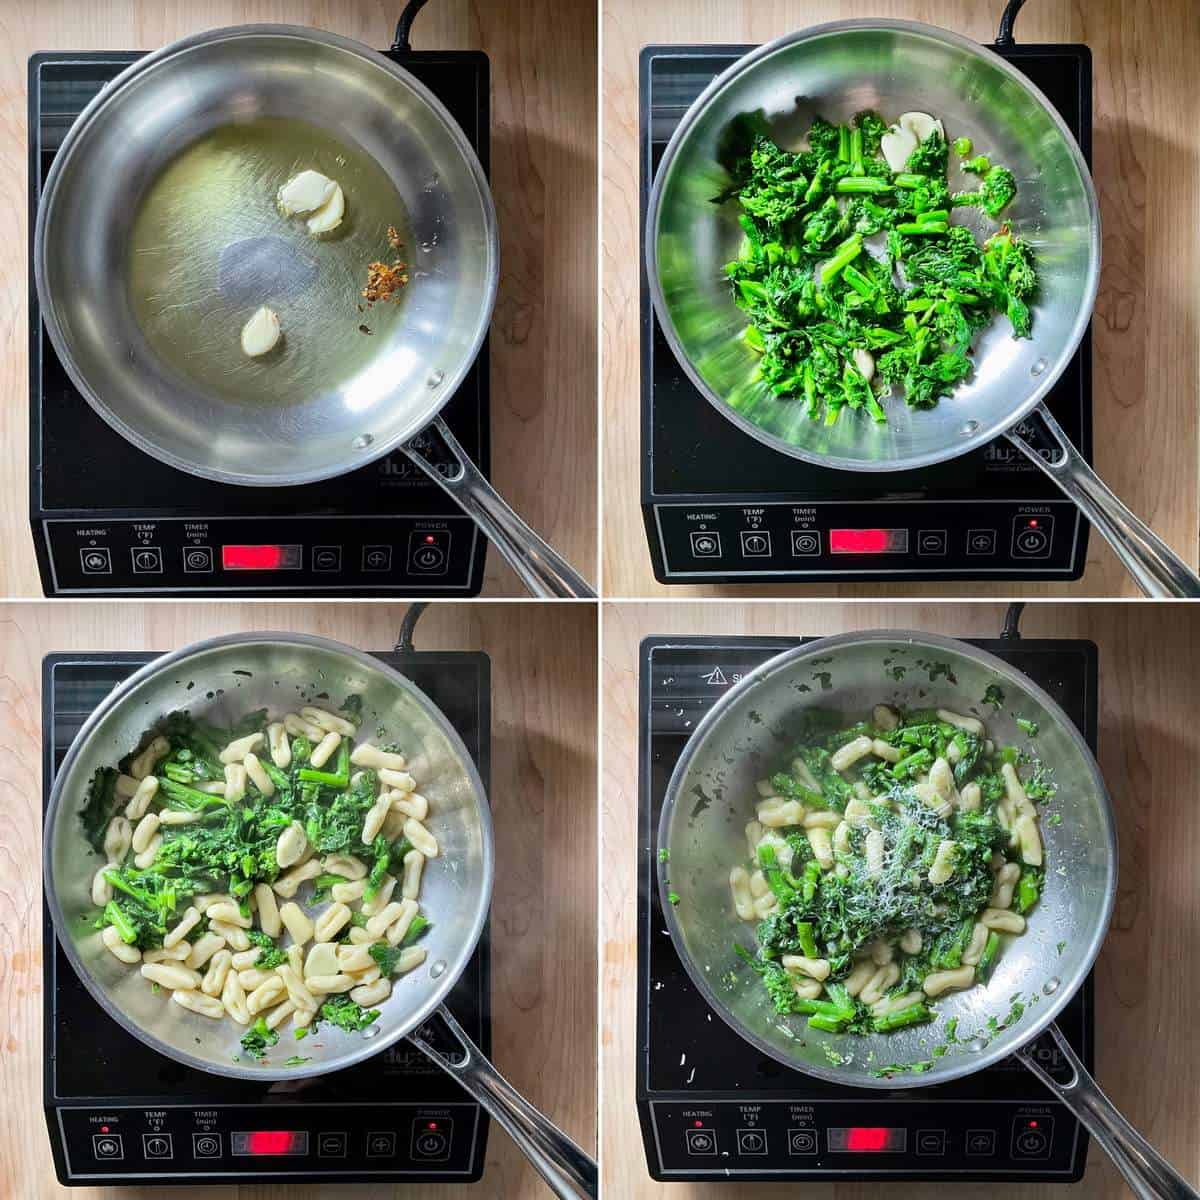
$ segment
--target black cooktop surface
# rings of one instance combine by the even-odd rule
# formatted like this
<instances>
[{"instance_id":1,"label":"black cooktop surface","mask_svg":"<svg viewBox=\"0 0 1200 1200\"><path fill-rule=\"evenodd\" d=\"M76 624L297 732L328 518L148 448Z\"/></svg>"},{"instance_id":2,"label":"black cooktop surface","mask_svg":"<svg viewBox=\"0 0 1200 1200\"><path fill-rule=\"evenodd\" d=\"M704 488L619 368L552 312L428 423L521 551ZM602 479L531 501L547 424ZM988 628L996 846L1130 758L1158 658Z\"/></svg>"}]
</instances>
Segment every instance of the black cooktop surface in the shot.
<instances>
[{"instance_id":1,"label":"black cooktop surface","mask_svg":"<svg viewBox=\"0 0 1200 1200\"><path fill-rule=\"evenodd\" d=\"M295 487L249 488L209 481L181 472L140 451L108 426L79 395L58 358L43 325L30 268L30 332L31 518L46 594L163 591L263 593L290 590L334 592L341 589L399 594L478 591L485 544L454 502L400 451L338 478ZM42 183L62 140L83 107L140 53L115 52L37 54L30 60L30 246ZM489 66L481 52L385 52L436 93L465 132L487 172L490 146ZM489 450L489 378L487 344L442 414L469 456L487 473ZM286 550L279 565L266 571L226 565L226 545L265 545ZM420 443L433 459L451 466L437 439L423 436Z\"/></svg>"},{"instance_id":2,"label":"black cooktop surface","mask_svg":"<svg viewBox=\"0 0 1200 1200\"><path fill-rule=\"evenodd\" d=\"M1020 1062L1011 1058L982 1072L934 1087L891 1093L840 1087L786 1068L742 1040L710 1008L691 983L667 933L656 884L655 854L658 824L669 778L692 730L715 700L752 668L804 638L683 638L653 637L641 644L640 669L637 1100L650 1172L656 1179L850 1179L1073 1180L1082 1175L1088 1136ZM1097 725L1097 657L1092 643L1073 641L975 641L1030 676L1065 709L1094 751ZM1059 1017L1060 1028L1091 1069L1094 1010L1090 977ZM1048 1036L1036 1043L1042 1062L1069 1075Z\"/></svg>"},{"instance_id":3,"label":"black cooktop surface","mask_svg":"<svg viewBox=\"0 0 1200 1200\"><path fill-rule=\"evenodd\" d=\"M300 1181L433 1181L478 1179L482 1173L489 1119L456 1081L404 1041L346 1071L289 1083L262 1083L217 1076L183 1066L155 1052L103 1013L87 992L56 941L48 910L43 904L45 1019L44 1103L57 1174L63 1183ZM83 721L112 689L154 654L51 654L43 665L43 806L47 803L54 776ZM442 652L376 655L417 683L447 716L475 760L487 790L490 770L490 667L483 654ZM489 933L486 929L478 949L450 995L447 1006L486 1055L490 1053Z\"/></svg>"},{"instance_id":4,"label":"black cooktop surface","mask_svg":"<svg viewBox=\"0 0 1200 1200\"><path fill-rule=\"evenodd\" d=\"M771 449L728 422L691 384L666 341L650 298L643 253L641 306L642 394L642 502L656 576L663 582L833 582L865 577L876 579L1079 577L1085 560L1087 525L1060 490L1003 439L972 453L916 472L860 473L817 468ZM653 46L642 51L640 85L642 229L653 179L671 134L692 102L715 77L754 46ZM1091 57L1087 46L1015 46L1000 51L1036 83L1063 117L1089 163L1091 152ZM1069 438L1091 459L1091 331L1046 401ZM1048 437L1038 424L1022 427L1049 454Z\"/></svg>"}]
</instances>

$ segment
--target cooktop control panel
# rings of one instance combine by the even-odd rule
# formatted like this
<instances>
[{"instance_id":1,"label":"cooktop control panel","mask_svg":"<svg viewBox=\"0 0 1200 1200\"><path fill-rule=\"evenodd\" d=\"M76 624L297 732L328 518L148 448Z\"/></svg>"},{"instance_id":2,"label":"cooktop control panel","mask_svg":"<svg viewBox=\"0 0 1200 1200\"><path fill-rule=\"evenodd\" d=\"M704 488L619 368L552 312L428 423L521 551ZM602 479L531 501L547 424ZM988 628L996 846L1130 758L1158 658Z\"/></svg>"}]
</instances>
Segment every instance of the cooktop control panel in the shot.
<instances>
[{"instance_id":1,"label":"cooktop control panel","mask_svg":"<svg viewBox=\"0 0 1200 1200\"><path fill-rule=\"evenodd\" d=\"M957 1106L952 1127L948 1129L944 1105L909 1103L899 1123L894 1108L881 1118L873 1116L869 1102L854 1101L811 1104L782 1101L707 1106L652 1102L661 1176L723 1172L727 1167L755 1172L779 1162L814 1171L911 1169L915 1159L921 1162L922 1175L933 1180L940 1173L962 1174L963 1163L1004 1171L1033 1166L1070 1177L1075 1147L1073 1123L1066 1136L1055 1138L1055 1113L1047 1106L1031 1105L998 1114L996 1105L985 1102Z\"/></svg>"},{"instance_id":2,"label":"cooktop control panel","mask_svg":"<svg viewBox=\"0 0 1200 1200\"><path fill-rule=\"evenodd\" d=\"M72 1183L101 1179L131 1181L139 1177L184 1173L196 1177L244 1176L247 1172L288 1178L336 1169L339 1177L384 1175L397 1180L408 1174L453 1179L472 1174L479 1106L390 1103L384 1108L374 1105L323 1107L285 1105L207 1108L169 1106L150 1108L64 1108L57 1111Z\"/></svg>"},{"instance_id":3,"label":"cooktop control panel","mask_svg":"<svg viewBox=\"0 0 1200 1200\"><path fill-rule=\"evenodd\" d=\"M1023 503L957 501L954 505L931 506L923 502L890 501L873 503L680 503L655 505L653 514L665 578L681 582L713 577L782 576L792 578L852 571L854 577L910 571L926 576L962 576L965 564L995 573L1007 571L1022 576L1039 566L1073 560L1081 524L1077 508L1069 502Z\"/></svg>"},{"instance_id":4,"label":"cooktop control panel","mask_svg":"<svg viewBox=\"0 0 1200 1200\"><path fill-rule=\"evenodd\" d=\"M399 586L419 588L430 593L470 594L478 535L477 526L467 517L276 517L267 518L153 518L134 520L49 519L43 522L55 594L81 594L119 590L149 593L202 589L206 591L319 592L353 587L360 592L389 591Z\"/></svg>"}]
</instances>

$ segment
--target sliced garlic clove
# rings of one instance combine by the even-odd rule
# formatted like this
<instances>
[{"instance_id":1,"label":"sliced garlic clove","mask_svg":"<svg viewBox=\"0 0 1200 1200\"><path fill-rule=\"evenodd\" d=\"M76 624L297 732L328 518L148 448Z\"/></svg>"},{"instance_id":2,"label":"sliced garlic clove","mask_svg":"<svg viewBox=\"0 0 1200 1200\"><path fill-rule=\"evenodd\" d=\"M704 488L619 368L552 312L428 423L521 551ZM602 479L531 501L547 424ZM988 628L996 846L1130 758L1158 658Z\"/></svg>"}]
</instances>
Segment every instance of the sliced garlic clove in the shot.
<instances>
[{"instance_id":1,"label":"sliced garlic clove","mask_svg":"<svg viewBox=\"0 0 1200 1200\"><path fill-rule=\"evenodd\" d=\"M330 197L337 186L335 182L319 172L312 170L305 170L291 179L279 189L277 196L280 209L287 216L299 213L306 213L320 208Z\"/></svg>"},{"instance_id":2,"label":"sliced garlic clove","mask_svg":"<svg viewBox=\"0 0 1200 1200\"><path fill-rule=\"evenodd\" d=\"M277 343L281 335L281 329L279 319L275 312L266 306L261 306L244 325L241 335L241 346L244 354L251 357L257 357L268 353Z\"/></svg>"},{"instance_id":3,"label":"sliced garlic clove","mask_svg":"<svg viewBox=\"0 0 1200 1200\"><path fill-rule=\"evenodd\" d=\"M935 129L944 139L945 135L944 127L941 121L927 113L919 111L912 111L902 114L898 119L897 124L915 137L918 143L924 142Z\"/></svg>"},{"instance_id":4,"label":"sliced garlic clove","mask_svg":"<svg viewBox=\"0 0 1200 1200\"><path fill-rule=\"evenodd\" d=\"M870 382L875 374L875 361L873 355L867 350L863 348L857 348L853 352L854 365L866 380Z\"/></svg>"},{"instance_id":5,"label":"sliced garlic clove","mask_svg":"<svg viewBox=\"0 0 1200 1200\"><path fill-rule=\"evenodd\" d=\"M344 193L340 186L335 183L333 192L321 207L307 219L306 223L310 234L317 235L326 233L335 229L341 224L344 214Z\"/></svg>"},{"instance_id":6,"label":"sliced garlic clove","mask_svg":"<svg viewBox=\"0 0 1200 1200\"><path fill-rule=\"evenodd\" d=\"M890 128L881 138L881 150L889 166L895 172L903 171L910 156L917 146L917 140L913 133L897 125Z\"/></svg>"}]
</instances>

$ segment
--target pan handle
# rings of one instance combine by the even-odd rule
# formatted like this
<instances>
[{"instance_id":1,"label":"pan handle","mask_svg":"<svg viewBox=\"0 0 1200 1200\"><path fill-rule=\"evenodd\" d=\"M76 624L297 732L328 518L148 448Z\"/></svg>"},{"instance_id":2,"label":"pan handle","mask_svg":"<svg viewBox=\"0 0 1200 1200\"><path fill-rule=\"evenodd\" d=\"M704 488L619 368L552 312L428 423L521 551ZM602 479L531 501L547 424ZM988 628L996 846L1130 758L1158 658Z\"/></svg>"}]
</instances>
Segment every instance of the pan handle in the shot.
<instances>
[{"instance_id":1,"label":"pan handle","mask_svg":"<svg viewBox=\"0 0 1200 1200\"><path fill-rule=\"evenodd\" d=\"M1118 499L1081 456L1043 403L1036 410L1057 444L1062 455L1048 462L1013 428L1004 435L1070 497L1108 543L1146 596L1159 598L1200 596L1200 577Z\"/></svg>"},{"instance_id":2,"label":"pan handle","mask_svg":"<svg viewBox=\"0 0 1200 1200\"><path fill-rule=\"evenodd\" d=\"M1033 1056L1031 1043L1027 1043L1015 1052L1024 1065L1038 1077L1089 1131L1119 1170L1139 1200L1200 1200L1200 1195L1123 1117L1099 1087L1055 1024L1051 1024L1048 1030L1073 1073L1071 1080L1063 1085L1046 1072Z\"/></svg>"},{"instance_id":3,"label":"pan handle","mask_svg":"<svg viewBox=\"0 0 1200 1200\"><path fill-rule=\"evenodd\" d=\"M436 430L453 456L458 470L447 477L411 442L402 447L405 452L427 476L449 493L476 523L512 568L532 595L539 598L595 598L595 593L581 575L528 526L499 495L467 455L440 415L427 428Z\"/></svg>"},{"instance_id":4,"label":"pan handle","mask_svg":"<svg viewBox=\"0 0 1200 1200\"><path fill-rule=\"evenodd\" d=\"M462 1057L453 1059L444 1056L417 1031L408 1038L433 1061L458 1081L506 1131L559 1200L595 1200L598 1195L598 1166L573 1141L523 1098L481 1053L447 1009L443 1006L436 1011L464 1052Z\"/></svg>"}]
</instances>

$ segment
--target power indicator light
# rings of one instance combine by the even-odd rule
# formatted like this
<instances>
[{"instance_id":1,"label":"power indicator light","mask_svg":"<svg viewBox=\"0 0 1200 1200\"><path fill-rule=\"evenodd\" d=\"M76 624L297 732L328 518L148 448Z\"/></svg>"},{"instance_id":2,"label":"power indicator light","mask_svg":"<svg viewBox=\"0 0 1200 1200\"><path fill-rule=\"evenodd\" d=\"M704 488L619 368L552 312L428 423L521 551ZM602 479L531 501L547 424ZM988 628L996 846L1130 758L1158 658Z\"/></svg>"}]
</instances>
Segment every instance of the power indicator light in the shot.
<instances>
[{"instance_id":1,"label":"power indicator light","mask_svg":"<svg viewBox=\"0 0 1200 1200\"><path fill-rule=\"evenodd\" d=\"M1026 1126L1031 1129L1035 1129L1038 1128L1038 1121L1034 1120L1029 1120Z\"/></svg>"},{"instance_id":2,"label":"power indicator light","mask_svg":"<svg viewBox=\"0 0 1200 1200\"><path fill-rule=\"evenodd\" d=\"M435 1131L438 1129L438 1125L436 1121L431 1121L427 1123L426 1128L431 1131Z\"/></svg>"},{"instance_id":3,"label":"power indicator light","mask_svg":"<svg viewBox=\"0 0 1200 1200\"><path fill-rule=\"evenodd\" d=\"M432 535L426 535L423 540L428 545L432 545L436 543L436 538Z\"/></svg>"}]
</instances>

